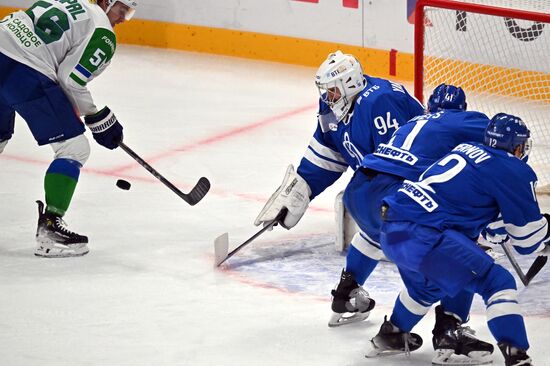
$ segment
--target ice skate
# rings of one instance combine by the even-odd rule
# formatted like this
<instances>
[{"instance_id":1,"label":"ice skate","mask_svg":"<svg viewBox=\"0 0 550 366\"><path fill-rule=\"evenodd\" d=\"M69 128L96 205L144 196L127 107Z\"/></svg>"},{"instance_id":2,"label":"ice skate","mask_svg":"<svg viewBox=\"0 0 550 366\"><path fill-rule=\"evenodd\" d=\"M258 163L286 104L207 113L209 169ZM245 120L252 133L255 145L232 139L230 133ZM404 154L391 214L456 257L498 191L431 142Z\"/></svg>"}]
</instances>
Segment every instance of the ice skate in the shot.
<instances>
[{"instance_id":1,"label":"ice skate","mask_svg":"<svg viewBox=\"0 0 550 366\"><path fill-rule=\"evenodd\" d=\"M460 325L460 320L453 315L445 313L441 305L436 307L436 323L434 328L432 341L436 355L432 360L432 364L437 365L484 365L492 363L492 354L495 348L492 344L479 340L475 337L475 333L470 327L464 327Z\"/></svg>"},{"instance_id":2,"label":"ice skate","mask_svg":"<svg viewBox=\"0 0 550 366\"><path fill-rule=\"evenodd\" d=\"M370 340L367 346L367 352L365 357L370 358L384 356L388 356L406 353L407 354L420 348L423 342L421 337L417 334L413 333L404 332L394 325L385 317L379 332L375 337Z\"/></svg>"},{"instance_id":3,"label":"ice skate","mask_svg":"<svg viewBox=\"0 0 550 366\"><path fill-rule=\"evenodd\" d=\"M508 344L504 343L499 343L498 346L503 354L505 359L505 366L534 366L530 358L527 354L525 350L519 349Z\"/></svg>"},{"instance_id":4,"label":"ice skate","mask_svg":"<svg viewBox=\"0 0 550 366\"><path fill-rule=\"evenodd\" d=\"M41 201L37 201L38 205L39 217L36 235L37 246L34 255L42 257L69 257L82 256L90 252L87 245L88 241L87 237L70 231L66 228L65 224L61 216L48 212L44 211L44 205Z\"/></svg>"},{"instance_id":5,"label":"ice skate","mask_svg":"<svg viewBox=\"0 0 550 366\"><path fill-rule=\"evenodd\" d=\"M329 327L335 327L365 320L369 316L370 312L375 306L375 301L369 297L368 292L354 280L353 275L343 269L340 280L335 290L330 293L333 295L332 306L333 314L328 322Z\"/></svg>"}]
</instances>

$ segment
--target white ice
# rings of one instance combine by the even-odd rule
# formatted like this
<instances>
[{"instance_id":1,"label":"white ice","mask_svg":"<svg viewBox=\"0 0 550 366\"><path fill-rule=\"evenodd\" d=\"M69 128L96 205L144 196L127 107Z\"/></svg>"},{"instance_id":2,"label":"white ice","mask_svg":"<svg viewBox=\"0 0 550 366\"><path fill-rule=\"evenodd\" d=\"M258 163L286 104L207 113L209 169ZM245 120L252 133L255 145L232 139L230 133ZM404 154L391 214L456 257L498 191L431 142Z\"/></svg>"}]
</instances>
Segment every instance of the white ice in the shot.
<instances>
[{"instance_id":1,"label":"white ice","mask_svg":"<svg viewBox=\"0 0 550 366\"><path fill-rule=\"evenodd\" d=\"M0 266L0 366L180 365L429 365L432 355L431 345L432 313L414 329L425 339L423 348L409 356L370 360L363 357L367 341L376 334L385 314L389 314L401 284L394 266L382 262L365 285L379 303L365 323L333 329L327 327L330 311L330 291L338 279L345 257L333 249L333 197L345 186L349 173L314 201L299 226L289 232L278 227L260 237L218 269L213 268L213 241L216 236L229 231L231 250L258 230L252 223L263 204L279 184L288 163L298 164L314 129L317 94L313 81L315 69L201 54L122 46L109 69L90 85L98 106L109 105L124 125L126 143L185 192L203 175L212 181L212 190L195 208L188 205L120 150L109 151L92 142L92 155L81 176L67 219L69 229L89 235L91 252L82 258L44 259L33 256L37 212L35 199L43 199L42 180L52 155L49 146L38 148L23 121L17 119L15 135L0 158L2 177L0 184L1 215ZM550 274L545 268L528 288L519 287L532 347L530 352L537 366L548 365ZM483 339L492 340L485 323L482 302L477 297L470 324ZM130 191L121 191L114 184L119 177L133 183ZM519 261L525 270L534 258L526 257ZM503 365L502 355L495 350L495 365Z\"/></svg>"}]
</instances>

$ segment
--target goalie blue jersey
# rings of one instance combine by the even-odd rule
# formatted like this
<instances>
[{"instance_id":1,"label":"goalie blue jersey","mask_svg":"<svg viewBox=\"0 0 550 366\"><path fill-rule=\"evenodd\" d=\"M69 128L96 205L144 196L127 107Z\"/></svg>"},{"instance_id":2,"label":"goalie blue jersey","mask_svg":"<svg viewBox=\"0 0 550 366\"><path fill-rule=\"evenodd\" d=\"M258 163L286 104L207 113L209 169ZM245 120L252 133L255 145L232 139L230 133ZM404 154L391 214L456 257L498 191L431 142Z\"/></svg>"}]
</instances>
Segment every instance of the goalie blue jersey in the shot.
<instances>
[{"instance_id":1,"label":"goalie blue jersey","mask_svg":"<svg viewBox=\"0 0 550 366\"><path fill-rule=\"evenodd\" d=\"M490 121L485 114L473 111L446 110L438 112L415 117L410 122L399 128L387 143L381 143L372 154L367 155L362 162L362 166L376 171L394 175L411 180L416 181L422 172L436 161L444 156L460 143L469 142L483 142L485 129Z\"/></svg>"},{"instance_id":2,"label":"goalie blue jersey","mask_svg":"<svg viewBox=\"0 0 550 366\"><path fill-rule=\"evenodd\" d=\"M370 77L365 75L367 83L365 87L355 100L351 110L339 123L329 107L320 100L317 128L302 159L296 172L306 180L312 192L311 200L336 181L349 166L355 171L360 165L365 155L372 153L379 144L388 141L397 128L412 118L424 113L424 107L400 85L384 79Z\"/></svg>"},{"instance_id":3,"label":"goalie blue jersey","mask_svg":"<svg viewBox=\"0 0 550 366\"><path fill-rule=\"evenodd\" d=\"M387 221L409 221L441 230L452 229L463 233L473 240L477 240L482 229L497 218L500 212L511 243L520 254L528 254L542 247L542 240L547 237L548 226L547 221L540 213L534 190L537 180L536 174L526 163L503 150L495 149L479 143L462 143L423 173L418 181L405 180L396 193L385 198L384 202L389 206L386 217Z\"/></svg>"}]
</instances>

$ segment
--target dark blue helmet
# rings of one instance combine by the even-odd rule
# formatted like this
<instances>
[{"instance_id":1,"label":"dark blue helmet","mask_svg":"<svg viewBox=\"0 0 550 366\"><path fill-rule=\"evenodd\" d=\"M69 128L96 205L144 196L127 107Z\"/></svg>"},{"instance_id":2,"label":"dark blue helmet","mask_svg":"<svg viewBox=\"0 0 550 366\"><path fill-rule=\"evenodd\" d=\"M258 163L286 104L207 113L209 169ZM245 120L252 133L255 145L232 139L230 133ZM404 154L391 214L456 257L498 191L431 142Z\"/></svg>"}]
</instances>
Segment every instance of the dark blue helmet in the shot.
<instances>
[{"instance_id":1,"label":"dark blue helmet","mask_svg":"<svg viewBox=\"0 0 550 366\"><path fill-rule=\"evenodd\" d=\"M485 131L484 144L491 147L501 149L513 153L519 145L523 145L522 149L525 149L525 143L529 140L530 132L525 123L518 117L504 113L498 113L492 118Z\"/></svg>"},{"instance_id":2,"label":"dark blue helmet","mask_svg":"<svg viewBox=\"0 0 550 366\"><path fill-rule=\"evenodd\" d=\"M466 98L464 91L460 87L456 87L452 85L445 84L443 83L436 87L433 92L428 101L428 112L433 113L443 109L456 109L464 111L467 107Z\"/></svg>"}]
</instances>

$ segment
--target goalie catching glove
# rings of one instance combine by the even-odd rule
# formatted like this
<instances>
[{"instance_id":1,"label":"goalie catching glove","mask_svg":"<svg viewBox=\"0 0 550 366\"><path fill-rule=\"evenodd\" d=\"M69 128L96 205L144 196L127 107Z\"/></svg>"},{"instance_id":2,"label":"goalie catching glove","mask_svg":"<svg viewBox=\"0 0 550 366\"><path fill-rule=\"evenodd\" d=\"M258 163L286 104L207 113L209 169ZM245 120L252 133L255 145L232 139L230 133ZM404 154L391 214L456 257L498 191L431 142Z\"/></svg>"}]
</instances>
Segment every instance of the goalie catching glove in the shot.
<instances>
[{"instance_id":1,"label":"goalie catching glove","mask_svg":"<svg viewBox=\"0 0 550 366\"><path fill-rule=\"evenodd\" d=\"M307 183L303 178L294 171L293 165L288 166L285 176L281 185L270 198L261 211L254 223L257 227L261 224L266 225L277 217L280 212L286 208L288 211L281 224L284 228L289 229L295 226L304 214L310 202L309 198L312 192Z\"/></svg>"},{"instance_id":2,"label":"goalie catching glove","mask_svg":"<svg viewBox=\"0 0 550 366\"><path fill-rule=\"evenodd\" d=\"M112 150L118 147L118 143L123 139L123 127L118 121L116 117L108 107L105 107L94 115L85 116L85 123L91 131L96 142L105 147Z\"/></svg>"}]
</instances>

